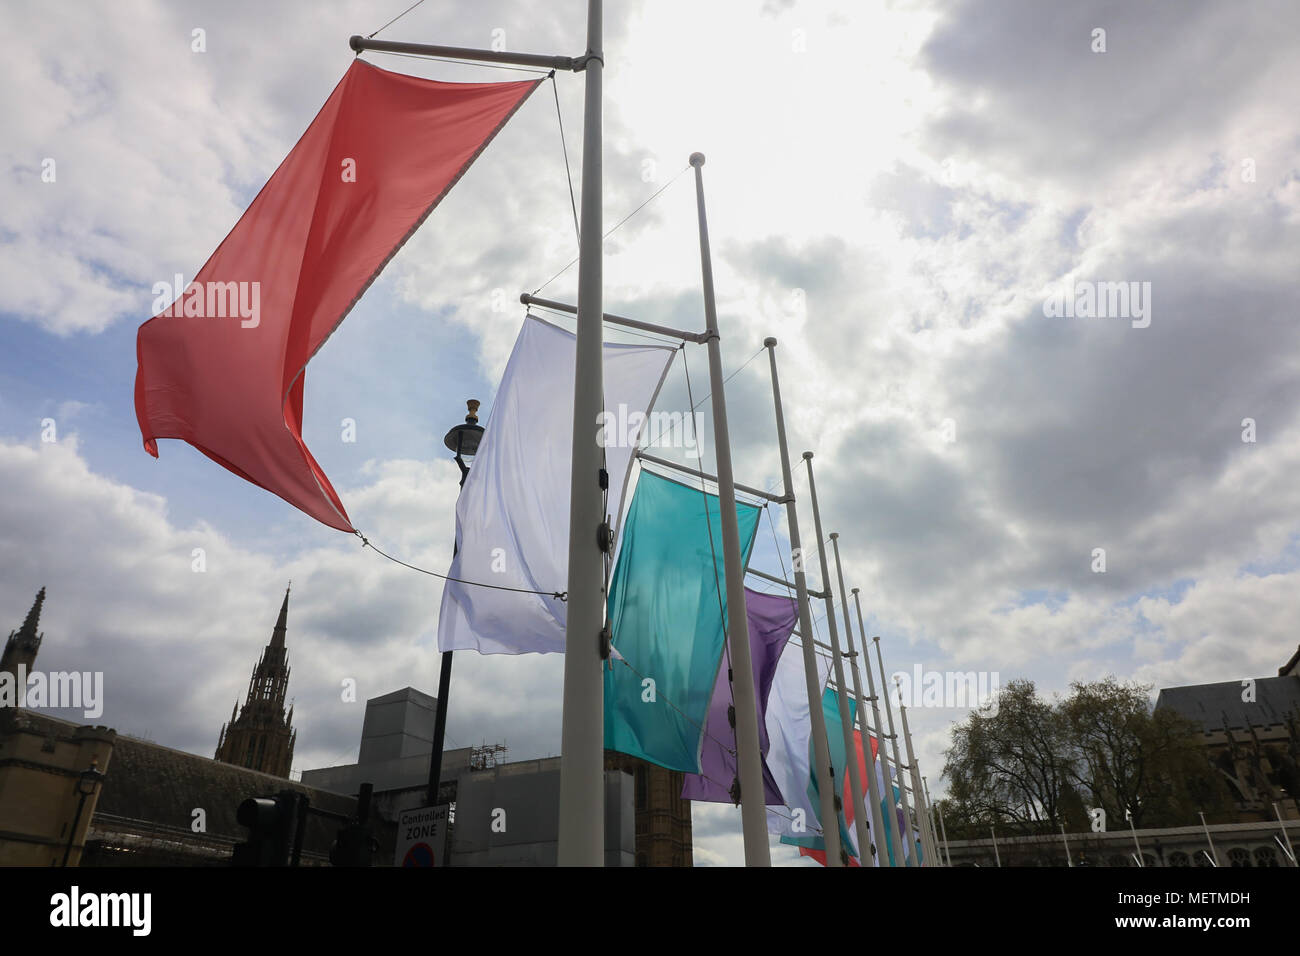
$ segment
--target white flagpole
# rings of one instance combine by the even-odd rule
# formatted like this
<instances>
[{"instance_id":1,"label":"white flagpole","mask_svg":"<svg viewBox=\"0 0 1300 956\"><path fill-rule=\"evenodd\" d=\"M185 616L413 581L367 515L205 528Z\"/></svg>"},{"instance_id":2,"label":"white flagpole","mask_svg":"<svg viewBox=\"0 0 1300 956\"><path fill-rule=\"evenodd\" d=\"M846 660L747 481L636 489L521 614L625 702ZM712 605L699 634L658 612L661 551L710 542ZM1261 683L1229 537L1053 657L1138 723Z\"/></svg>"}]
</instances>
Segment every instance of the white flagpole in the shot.
<instances>
[{"instance_id":1,"label":"white flagpole","mask_svg":"<svg viewBox=\"0 0 1300 956\"><path fill-rule=\"evenodd\" d=\"M1068 838L1063 823L1061 825L1061 830L1067 856L1067 866L1072 868L1073 866L1072 860L1068 843Z\"/></svg>"},{"instance_id":2,"label":"white flagpole","mask_svg":"<svg viewBox=\"0 0 1300 956\"><path fill-rule=\"evenodd\" d=\"M1212 838L1208 829L1203 812L1198 811L1203 827L1205 833L1207 838L1213 858L1214 865L1218 868L1219 862L1217 852L1214 846Z\"/></svg>"},{"instance_id":3,"label":"white flagpole","mask_svg":"<svg viewBox=\"0 0 1300 956\"><path fill-rule=\"evenodd\" d=\"M845 756L850 784L850 795L855 804L854 821L860 856L869 854L871 846L867 812L864 800L860 769L855 756L856 748L849 706L846 698L847 692L827 558L812 467L813 452L805 451L803 455L808 475L810 500L812 506L821 572L822 588L825 595L826 617L832 650L832 660L837 688L836 698L845 748Z\"/></svg>"},{"instance_id":4,"label":"white flagpole","mask_svg":"<svg viewBox=\"0 0 1300 956\"><path fill-rule=\"evenodd\" d=\"M928 788L928 778L923 775L921 778L926 804L928 827L930 839L935 854L934 865L939 866L945 865L936 822L936 807L931 798Z\"/></svg>"},{"instance_id":5,"label":"white flagpole","mask_svg":"<svg viewBox=\"0 0 1300 956\"><path fill-rule=\"evenodd\" d=\"M562 866L602 866L604 862L604 739L602 666L607 655L605 561L612 556L613 543L605 529L604 488L608 483L603 450L598 443L598 429L603 408L602 115L603 36L601 0L588 0L584 130L581 193L581 232L577 313L568 570L568 598L564 671L559 816L557 863Z\"/></svg>"},{"instance_id":6,"label":"white flagpole","mask_svg":"<svg viewBox=\"0 0 1300 956\"><path fill-rule=\"evenodd\" d=\"M911 738L906 705L902 704L900 696L900 717L909 767L909 774L912 780L912 789L916 813L917 838L920 843L923 856L922 865L935 866L933 849L929 844L926 804L923 791L920 785L920 777Z\"/></svg>"},{"instance_id":7,"label":"white flagpole","mask_svg":"<svg viewBox=\"0 0 1300 956\"><path fill-rule=\"evenodd\" d=\"M1274 800L1273 805L1292 864L1297 867L1300 867L1300 860L1297 859L1294 847L1282 817L1278 803Z\"/></svg>"},{"instance_id":8,"label":"white flagpole","mask_svg":"<svg viewBox=\"0 0 1300 956\"><path fill-rule=\"evenodd\" d=\"M702 178L703 154L696 152L688 158L695 171L699 236L715 445L716 465L726 589L726 619L739 780L746 866L771 866L766 819L765 796L758 726L756 680L753 670L744 591L744 569L741 554L722 365L720 350L713 276Z\"/></svg>"},{"instance_id":9,"label":"white flagpole","mask_svg":"<svg viewBox=\"0 0 1300 956\"><path fill-rule=\"evenodd\" d=\"M864 662L879 751L879 758L882 771L881 778L887 793L880 797L887 802L888 812L884 814L884 834L897 853L902 854L902 844L897 831L898 827L892 794L892 784L888 769L888 761L877 690L875 686L873 670L866 647L867 641L861 608L858 588L853 588L852 592L857 610L859 635L863 646ZM889 865L888 850L882 850L885 862L881 865ZM894 861L893 865L902 867L903 863L901 857Z\"/></svg>"},{"instance_id":10,"label":"white flagpole","mask_svg":"<svg viewBox=\"0 0 1300 956\"><path fill-rule=\"evenodd\" d=\"M952 867L949 842L946 833L946 827L942 811L941 805L936 805L939 825L942 836L947 867Z\"/></svg>"},{"instance_id":11,"label":"white flagpole","mask_svg":"<svg viewBox=\"0 0 1300 956\"><path fill-rule=\"evenodd\" d=\"M1135 861L1139 867L1145 867L1145 862L1140 844L1137 837L1135 826L1130 809L1126 807L1125 814L1126 818L1130 825L1131 833L1134 840L1136 850Z\"/></svg>"},{"instance_id":12,"label":"white flagpole","mask_svg":"<svg viewBox=\"0 0 1300 956\"><path fill-rule=\"evenodd\" d=\"M794 578L813 744L813 774L818 786L827 867L843 866L843 854L835 805L836 784L829 753L827 730L822 700L823 689L816 657L809 600L797 512L792 487L792 476L775 355L776 339L768 336L763 343L768 350L775 410L775 416Z\"/></svg>"},{"instance_id":13,"label":"white flagpole","mask_svg":"<svg viewBox=\"0 0 1300 956\"><path fill-rule=\"evenodd\" d=\"M875 778L874 763L871 757L870 734L866 729L867 723L866 703L863 696L851 621L838 543L838 533L832 533L830 537L833 545L836 571L844 617L845 631L851 675L859 719L864 731L863 736L864 754L867 764L867 778L865 782L864 796L870 806L871 834L875 866L887 865L887 852L882 842L884 833L883 816L880 808L881 798ZM875 728L879 734L879 725Z\"/></svg>"},{"instance_id":14,"label":"white flagpole","mask_svg":"<svg viewBox=\"0 0 1300 956\"><path fill-rule=\"evenodd\" d=\"M913 820L907 796L907 789L902 779L903 764L900 758L897 733L894 725L892 704L888 690L888 678L884 668L879 635L872 638L875 643L881 681L881 689L884 696L890 733L894 764L899 776L899 791L905 835L901 842L906 846L899 851L905 853L905 865L909 867L917 866L915 847L912 836ZM886 780L886 787L891 783Z\"/></svg>"}]
</instances>

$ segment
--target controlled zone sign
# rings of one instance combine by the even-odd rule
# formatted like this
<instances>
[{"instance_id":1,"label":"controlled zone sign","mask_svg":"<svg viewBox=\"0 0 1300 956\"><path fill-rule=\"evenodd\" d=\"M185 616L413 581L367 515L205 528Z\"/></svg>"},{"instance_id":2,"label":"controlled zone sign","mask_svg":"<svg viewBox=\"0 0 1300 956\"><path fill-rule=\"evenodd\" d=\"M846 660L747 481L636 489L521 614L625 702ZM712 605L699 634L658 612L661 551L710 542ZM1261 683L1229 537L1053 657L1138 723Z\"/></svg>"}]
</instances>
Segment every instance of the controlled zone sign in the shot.
<instances>
[{"instance_id":1,"label":"controlled zone sign","mask_svg":"<svg viewBox=\"0 0 1300 956\"><path fill-rule=\"evenodd\" d=\"M399 815L394 865L401 867L422 867L445 866L449 831L448 821L449 805L438 806L402 811Z\"/></svg>"}]
</instances>

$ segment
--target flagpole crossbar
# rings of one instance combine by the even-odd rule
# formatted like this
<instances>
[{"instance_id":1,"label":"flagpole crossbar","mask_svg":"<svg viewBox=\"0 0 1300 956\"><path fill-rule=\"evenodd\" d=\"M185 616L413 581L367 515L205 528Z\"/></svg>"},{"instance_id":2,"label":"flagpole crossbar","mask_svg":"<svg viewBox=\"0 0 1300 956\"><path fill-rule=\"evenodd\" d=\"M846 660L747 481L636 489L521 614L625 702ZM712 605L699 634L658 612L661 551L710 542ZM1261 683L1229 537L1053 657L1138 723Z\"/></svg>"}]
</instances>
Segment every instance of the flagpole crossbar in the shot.
<instances>
[{"instance_id":1,"label":"flagpole crossbar","mask_svg":"<svg viewBox=\"0 0 1300 956\"><path fill-rule=\"evenodd\" d=\"M602 313L604 322L653 333L696 344L706 344L716 333L703 332L695 333L632 319L608 313ZM550 309L572 315L576 315L576 307L565 303L538 297L528 293L522 293L519 298L521 303Z\"/></svg>"},{"instance_id":2,"label":"flagpole crossbar","mask_svg":"<svg viewBox=\"0 0 1300 956\"><path fill-rule=\"evenodd\" d=\"M813 642L814 646L829 652L833 650L831 646L815 639L814 637ZM811 596L814 596L825 599L825 593L819 593L809 590L807 593ZM803 637L799 630L793 630L791 635L799 637L802 641ZM833 681L828 681L828 683L833 683Z\"/></svg>"},{"instance_id":3,"label":"flagpole crossbar","mask_svg":"<svg viewBox=\"0 0 1300 956\"><path fill-rule=\"evenodd\" d=\"M575 72L584 71L590 59L597 59L603 64L601 57L588 55L580 57L521 53L372 39L355 34L349 41L350 48L358 53L369 51L438 57Z\"/></svg>"},{"instance_id":4,"label":"flagpole crossbar","mask_svg":"<svg viewBox=\"0 0 1300 956\"><path fill-rule=\"evenodd\" d=\"M717 478L705 472L667 460L638 449L635 454L637 458L690 475L717 483ZM734 482L735 489L755 497L761 498L773 503L782 504L787 503L787 498ZM779 583L787 583L782 579L772 579Z\"/></svg>"},{"instance_id":5,"label":"flagpole crossbar","mask_svg":"<svg viewBox=\"0 0 1300 956\"><path fill-rule=\"evenodd\" d=\"M746 569L748 573L793 590L795 585L782 578L751 567ZM824 593L808 589L807 593L812 596L822 598L826 597ZM738 484L736 487L741 488Z\"/></svg>"}]
</instances>

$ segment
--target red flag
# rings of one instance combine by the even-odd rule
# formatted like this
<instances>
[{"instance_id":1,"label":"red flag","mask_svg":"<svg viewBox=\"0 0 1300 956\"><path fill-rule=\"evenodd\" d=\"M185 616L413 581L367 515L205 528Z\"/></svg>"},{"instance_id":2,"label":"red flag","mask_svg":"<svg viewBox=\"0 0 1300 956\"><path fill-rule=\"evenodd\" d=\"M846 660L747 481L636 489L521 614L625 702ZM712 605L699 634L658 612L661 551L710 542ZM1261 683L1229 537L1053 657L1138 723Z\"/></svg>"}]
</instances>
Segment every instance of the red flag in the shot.
<instances>
[{"instance_id":1,"label":"red flag","mask_svg":"<svg viewBox=\"0 0 1300 956\"><path fill-rule=\"evenodd\" d=\"M385 71L358 59L354 62L302 137L191 283L174 291L176 301L139 327L137 342L136 411L146 450L157 458L157 438L181 438L232 472L272 492L328 526L353 531L341 501L302 440L304 367L388 262L541 80L498 83L443 83Z\"/></svg>"}]
</instances>

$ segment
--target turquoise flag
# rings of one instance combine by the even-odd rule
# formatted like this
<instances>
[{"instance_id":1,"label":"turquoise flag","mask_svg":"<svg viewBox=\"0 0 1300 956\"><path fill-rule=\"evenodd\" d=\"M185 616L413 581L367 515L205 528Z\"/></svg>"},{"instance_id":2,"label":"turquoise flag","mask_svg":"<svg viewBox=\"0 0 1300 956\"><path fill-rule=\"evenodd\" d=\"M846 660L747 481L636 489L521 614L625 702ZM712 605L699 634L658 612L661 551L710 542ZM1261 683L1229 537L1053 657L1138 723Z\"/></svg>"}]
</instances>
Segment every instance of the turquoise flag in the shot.
<instances>
[{"instance_id":1,"label":"turquoise flag","mask_svg":"<svg viewBox=\"0 0 1300 956\"><path fill-rule=\"evenodd\" d=\"M699 773L703 729L724 649L726 594L718 496L642 470L625 523L620 554L610 587L609 614L615 651L604 671L604 747L635 756L670 769ZM742 552L747 563L757 528L760 508L737 502L737 514Z\"/></svg>"}]
</instances>

